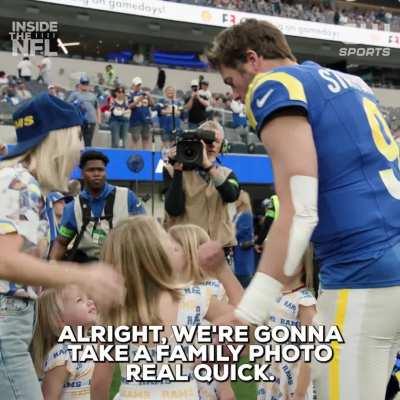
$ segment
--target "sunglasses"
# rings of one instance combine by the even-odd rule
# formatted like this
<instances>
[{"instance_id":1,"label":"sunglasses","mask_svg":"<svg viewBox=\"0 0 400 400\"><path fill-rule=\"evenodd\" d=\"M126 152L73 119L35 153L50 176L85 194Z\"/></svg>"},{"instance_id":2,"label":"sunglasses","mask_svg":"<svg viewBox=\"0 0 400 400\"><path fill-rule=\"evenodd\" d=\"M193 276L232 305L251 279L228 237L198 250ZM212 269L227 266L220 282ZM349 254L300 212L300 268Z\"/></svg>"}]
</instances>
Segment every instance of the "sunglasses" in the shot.
<instances>
[{"instance_id":1,"label":"sunglasses","mask_svg":"<svg viewBox=\"0 0 400 400\"><path fill-rule=\"evenodd\" d=\"M115 93L125 93L124 90L119 90Z\"/></svg>"}]
</instances>

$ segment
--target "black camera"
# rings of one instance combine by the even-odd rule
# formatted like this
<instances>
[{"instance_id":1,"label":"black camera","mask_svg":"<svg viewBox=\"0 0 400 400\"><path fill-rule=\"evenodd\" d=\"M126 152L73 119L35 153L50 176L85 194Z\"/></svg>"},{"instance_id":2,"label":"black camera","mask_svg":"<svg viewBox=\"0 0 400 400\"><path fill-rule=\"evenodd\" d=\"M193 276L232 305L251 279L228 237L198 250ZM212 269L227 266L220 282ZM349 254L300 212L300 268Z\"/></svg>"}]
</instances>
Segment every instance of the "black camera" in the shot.
<instances>
[{"instance_id":1,"label":"black camera","mask_svg":"<svg viewBox=\"0 0 400 400\"><path fill-rule=\"evenodd\" d=\"M214 131L202 130L185 130L180 133L177 137L176 142L177 150L176 157L176 161L182 163L185 169L192 169L198 167L202 167L203 161L203 146L201 142L202 140L207 144L212 144L216 139Z\"/></svg>"}]
</instances>

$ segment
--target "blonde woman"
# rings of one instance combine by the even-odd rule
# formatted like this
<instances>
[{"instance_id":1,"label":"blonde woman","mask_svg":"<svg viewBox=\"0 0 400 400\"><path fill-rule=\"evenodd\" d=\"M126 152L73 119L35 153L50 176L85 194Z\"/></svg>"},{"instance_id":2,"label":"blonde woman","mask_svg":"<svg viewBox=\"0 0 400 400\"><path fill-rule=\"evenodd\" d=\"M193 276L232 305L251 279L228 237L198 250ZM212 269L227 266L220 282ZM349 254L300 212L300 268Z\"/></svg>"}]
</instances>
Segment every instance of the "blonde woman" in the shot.
<instances>
[{"instance_id":1,"label":"blonde woman","mask_svg":"<svg viewBox=\"0 0 400 400\"><path fill-rule=\"evenodd\" d=\"M70 285L60 289L48 289L41 293L38 299L38 321L35 331L32 347L32 356L37 373L42 381L42 391L45 399L80 400L90 400L90 382L94 367L94 361L77 362L72 360L72 355L68 342L58 343L59 336L65 326L83 326L88 329L97 322L97 311L94 302L80 289L75 285Z\"/></svg>"},{"instance_id":2,"label":"blonde woman","mask_svg":"<svg viewBox=\"0 0 400 400\"><path fill-rule=\"evenodd\" d=\"M238 198L235 203L236 209L236 213L233 220L236 228L236 236L237 244L234 248L234 261L235 273L238 279L241 283L243 287L247 287L250 282L255 270L254 235L253 217L251 202L249 194L242 189Z\"/></svg>"},{"instance_id":3,"label":"blonde woman","mask_svg":"<svg viewBox=\"0 0 400 400\"><path fill-rule=\"evenodd\" d=\"M0 162L0 279L0 316L0 377L1 397L8 399L27 399L34 400L42 398L40 388L28 350L35 320L36 286L56 287L67 284L77 284L101 305L108 305L123 293L119 277L112 270L99 265L84 270L81 267L59 263L51 265L32 257L39 254L38 247L47 231L47 222L44 211L44 196L51 190L66 191L69 176L82 148L80 125L82 121L80 115L75 108L59 99L44 93L21 106L13 115L17 137L17 143Z\"/></svg>"},{"instance_id":4,"label":"blonde woman","mask_svg":"<svg viewBox=\"0 0 400 400\"><path fill-rule=\"evenodd\" d=\"M200 285L183 285L180 276L187 264L181 247L176 244L153 218L145 216L133 216L121 223L110 233L103 248L105 261L118 267L124 277L127 290L127 294L124 304L108 313L103 318L106 323L113 326L124 325L164 325L163 335L169 339L169 343L172 347L174 343L171 325L197 326L204 319L213 321L225 312L232 312L233 307L208 297L205 287ZM127 364L121 364L121 385L119 393L119 400L138 399L158 400L162 398L175 398L178 390L181 400L198 400L197 384L192 377L193 364L183 363L183 375L190 377L188 382L153 382L127 381ZM113 364L109 363L96 364L92 382L92 398L98 400L108 400L113 371ZM135 343L130 345L130 356L134 355L137 350ZM149 342L148 349L152 353L153 344Z\"/></svg>"}]
</instances>

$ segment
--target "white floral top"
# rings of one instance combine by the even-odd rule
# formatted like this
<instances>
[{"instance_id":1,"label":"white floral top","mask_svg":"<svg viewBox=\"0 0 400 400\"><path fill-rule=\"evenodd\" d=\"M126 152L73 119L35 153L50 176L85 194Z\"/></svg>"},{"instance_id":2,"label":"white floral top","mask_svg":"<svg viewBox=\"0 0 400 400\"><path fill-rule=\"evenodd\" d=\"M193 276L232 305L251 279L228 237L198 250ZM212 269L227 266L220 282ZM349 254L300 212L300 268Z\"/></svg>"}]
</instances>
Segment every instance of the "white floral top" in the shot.
<instances>
[{"instance_id":1,"label":"white floral top","mask_svg":"<svg viewBox=\"0 0 400 400\"><path fill-rule=\"evenodd\" d=\"M48 224L45 212L45 203L37 181L20 163L14 167L4 168L0 169L0 235L16 233L20 235L23 239L22 251L28 253L33 253L41 240L46 240L48 229ZM0 293L9 296L32 298L36 298L36 293L32 287L25 286L3 280L0 280Z\"/></svg>"}]
</instances>

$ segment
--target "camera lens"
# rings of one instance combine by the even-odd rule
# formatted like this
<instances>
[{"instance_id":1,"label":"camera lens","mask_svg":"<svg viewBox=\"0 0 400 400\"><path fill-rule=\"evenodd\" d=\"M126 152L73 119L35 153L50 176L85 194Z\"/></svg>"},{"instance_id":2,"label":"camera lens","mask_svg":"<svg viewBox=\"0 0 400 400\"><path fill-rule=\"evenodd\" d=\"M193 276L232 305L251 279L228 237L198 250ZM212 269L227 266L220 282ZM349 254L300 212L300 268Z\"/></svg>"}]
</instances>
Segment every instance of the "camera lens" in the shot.
<instances>
[{"instance_id":1,"label":"camera lens","mask_svg":"<svg viewBox=\"0 0 400 400\"><path fill-rule=\"evenodd\" d=\"M187 159L192 159L193 157L194 159L195 153L192 148L188 147L186 149L185 147L184 154Z\"/></svg>"}]
</instances>

